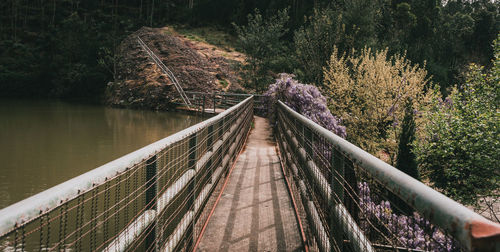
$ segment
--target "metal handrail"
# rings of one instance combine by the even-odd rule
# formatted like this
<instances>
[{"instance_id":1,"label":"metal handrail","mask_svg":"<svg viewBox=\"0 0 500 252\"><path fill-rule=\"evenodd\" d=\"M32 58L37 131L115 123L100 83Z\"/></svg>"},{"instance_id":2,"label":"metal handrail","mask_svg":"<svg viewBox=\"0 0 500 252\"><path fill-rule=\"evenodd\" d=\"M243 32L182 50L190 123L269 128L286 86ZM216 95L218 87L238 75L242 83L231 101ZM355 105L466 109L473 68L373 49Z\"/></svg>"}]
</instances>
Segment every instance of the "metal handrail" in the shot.
<instances>
[{"instance_id":1,"label":"metal handrail","mask_svg":"<svg viewBox=\"0 0 500 252\"><path fill-rule=\"evenodd\" d=\"M145 43L140 37L136 37L141 47L145 50L148 55L153 61L169 78L174 85L176 89L180 95L186 105L190 106L192 105L180 84L175 76L172 72L158 57Z\"/></svg>"},{"instance_id":2,"label":"metal handrail","mask_svg":"<svg viewBox=\"0 0 500 252\"><path fill-rule=\"evenodd\" d=\"M284 112L285 116L289 119L306 128L329 142L346 157L347 157L358 167L367 173L381 185L396 195L420 214L432 223L445 230L457 240L468 250L496 249L498 252L500 248L500 224L492 222L462 205L429 187L392 166L377 158L298 113L280 101L278 101L278 109ZM291 145L298 144L297 140L293 140ZM315 166L310 160L308 166ZM303 149L297 151L300 153Z\"/></svg>"},{"instance_id":3,"label":"metal handrail","mask_svg":"<svg viewBox=\"0 0 500 252\"><path fill-rule=\"evenodd\" d=\"M265 116L267 109L267 96L260 94L247 94L241 93L219 92L212 92L212 93L193 91L186 91L185 93L187 94L189 99L191 99L191 103L195 106L197 105L203 108L215 108L213 107L219 104L221 108L224 107L231 106L250 96L254 96L254 110L258 115Z\"/></svg>"}]
</instances>

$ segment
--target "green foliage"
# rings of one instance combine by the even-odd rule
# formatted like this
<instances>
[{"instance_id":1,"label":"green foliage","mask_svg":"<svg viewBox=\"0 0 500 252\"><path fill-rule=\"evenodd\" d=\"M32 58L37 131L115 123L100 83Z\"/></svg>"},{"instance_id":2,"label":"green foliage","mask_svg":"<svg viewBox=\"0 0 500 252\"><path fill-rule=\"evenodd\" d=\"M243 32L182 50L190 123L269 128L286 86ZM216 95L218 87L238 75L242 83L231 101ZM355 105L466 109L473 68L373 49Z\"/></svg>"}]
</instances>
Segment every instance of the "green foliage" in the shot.
<instances>
[{"instance_id":1,"label":"green foliage","mask_svg":"<svg viewBox=\"0 0 500 252\"><path fill-rule=\"evenodd\" d=\"M217 27L213 30L201 28L188 32L190 37L232 49L234 41L232 37L219 34L214 30L234 31L232 24L247 25L247 15L258 9L262 28L269 31L259 34L259 38L248 41L257 44L261 38L267 55L251 55L244 79L249 79L253 87L270 83L275 72L293 71L303 81L321 86L323 82L322 69L326 65L334 44L341 54L368 47L374 49L389 48L388 54L406 54L408 59L425 67L433 81L440 84L442 93L446 93L451 85L462 81L462 74L470 61L489 67L494 53L489 45L495 38L500 29L499 1L471 1L369 0L336 1L228 0L213 1L209 0L185 1L160 0L122 1L31 1L5 0L0 3L0 40L1 45L0 64L0 95L13 95L17 94L71 96L77 94L97 96L107 82L113 78L114 50L124 36L142 26L159 26L178 24L190 26ZM83 68L89 76L73 81L67 78L66 71ZM283 17L277 11L288 7L286 22L278 29ZM257 14L252 14L253 21L258 21ZM271 20L263 18L273 16L278 17ZM273 28L277 33L271 36ZM109 52L102 53L105 47Z\"/></svg>"},{"instance_id":2,"label":"green foliage","mask_svg":"<svg viewBox=\"0 0 500 252\"><path fill-rule=\"evenodd\" d=\"M417 17L411 11L411 5L408 3L405 2L397 4L395 13L394 13L396 24L401 28L399 29L413 28L416 24Z\"/></svg>"},{"instance_id":3,"label":"green foliage","mask_svg":"<svg viewBox=\"0 0 500 252\"><path fill-rule=\"evenodd\" d=\"M420 179L420 175L418 169L415 155L413 152L413 148L412 144L415 138L416 128L414 117L416 112L413 108L413 103L411 99L406 100L404 116L399 137L398 150L395 167L416 179Z\"/></svg>"},{"instance_id":4,"label":"green foliage","mask_svg":"<svg viewBox=\"0 0 500 252\"><path fill-rule=\"evenodd\" d=\"M323 83L323 69L326 65L332 53L334 46L340 47L340 51L344 51L353 46L347 41L353 41L352 37L347 36L345 32L345 26L342 22L342 16L338 11L334 11L331 7L320 10L315 9L313 15L307 19L307 23L302 27L295 31L294 36L295 53L300 67L297 72L299 78L307 82L314 83L320 87Z\"/></svg>"},{"instance_id":5,"label":"green foliage","mask_svg":"<svg viewBox=\"0 0 500 252\"><path fill-rule=\"evenodd\" d=\"M213 27L194 27L178 26L174 26L175 30L179 33L193 40L198 41L205 42L216 46L224 49L227 51L234 51L237 43L237 38L234 36L223 31L224 30L217 29Z\"/></svg>"},{"instance_id":6,"label":"green foliage","mask_svg":"<svg viewBox=\"0 0 500 252\"><path fill-rule=\"evenodd\" d=\"M373 48L377 43L376 29L380 21L380 10L383 2L371 0L351 0L349 1L344 1L343 11L342 14L347 33L353 37L353 49L359 50L365 47L369 47Z\"/></svg>"},{"instance_id":7,"label":"green foliage","mask_svg":"<svg viewBox=\"0 0 500 252\"><path fill-rule=\"evenodd\" d=\"M378 10L380 3L376 1L366 0L355 0L353 1L347 1L342 5L336 5L332 4L326 8L314 9L313 15L306 19L305 24L294 32L294 42L297 60L300 65L296 68L296 72L299 78L307 82L313 83L319 86L323 86L323 69L326 65L332 53L334 45L340 53L348 53L354 50L360 50L366 47L374 47L377 43L376 28L380 18L380 14Z\"/></svg>"},{"instance_id":8,"label":"green foliage","mask_svg":"<svg viewBox=\"0 0 500 252\"><path fill-rule=\"evenodd\" d=\"M424 91L429 87L426 71L418 66L413 64L402 55L388 56L388 49L374 52L369 49L364 49L358 55L355 51L350 54L339 57L336 49L333 50L328 66L324 71L325 81L324 92L329 99L329 107L332 113L341 117L347 129L348 140L359 146L367 151L393 163L396 152L396 138L401 129L401 122L405 114L405 102L410 98L414 103L414 109L423 110L431 93Z\"/></svg>"},{"instance_id":9,"label":"green foliage","mask_svg":"<svg viewBox=\"0 0 500 252\"><path fill-rule=\"evenodd\" d=\"M280 11L275 15L267 19L264 18L256 8L255 14L248 14L248 26L240 26L233 24L238 35L240 48L247 56L247 64L244 69L244 79L246 82L246 86L254 89L258 92L265 90L272 79L273 73L281 72L286 70L289 61L287 53L288 50L286 45L282 39L288 30L285 26L289 19L287 8Z\"/></svg>"},{"instance_id":10,"label":"green foliage","mask_svg":"<svg viewBox=\"0 0 500 252\"><path fill-rule=\"evenodd\" d=\"M36 69L32 66L32 62L39 60L35 53L34 49L20 43L10 40L0 41L0 48L5 48L0 54L0 90L3 95L12 94L16 94L25 92L29 92L30 94L35 95L35 91L28 88L26 83L32 83L36 81L39 74Z\"/></svg>"},{"instance_id":11,"label":"green foliage","mask_svg":"<svg viewBox=\"0 0 500 252\"><path fill-rule=\"evenodd\" d=\"M500 115L499 107L500 101L500 35L495 44L495 58L491 70L485 73L483 68L472 64L467 75L465 84L458 89L454 89L445 101L435 100L432 111L426 115L429 122L425 128L425 136L416 140L415 151L420 166L424 173L434 185L447 195L465 204L476 204L478 197L488 195L500 188L500 174L498 170L500 163Z\"/></svg>"}]
</instances>

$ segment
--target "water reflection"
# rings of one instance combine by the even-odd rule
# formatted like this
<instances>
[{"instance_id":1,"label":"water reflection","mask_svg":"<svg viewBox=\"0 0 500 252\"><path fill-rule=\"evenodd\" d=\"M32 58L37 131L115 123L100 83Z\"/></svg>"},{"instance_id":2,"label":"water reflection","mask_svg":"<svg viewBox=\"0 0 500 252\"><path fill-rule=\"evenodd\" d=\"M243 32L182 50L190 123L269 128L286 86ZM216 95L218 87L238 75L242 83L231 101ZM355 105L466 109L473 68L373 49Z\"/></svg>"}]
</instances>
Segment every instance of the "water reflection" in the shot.
<instances>
[{"instance_id":1,"label":"water reflection","mask_svg":"<svg viewBox=\"0 0 500 252\"><path fill-rule=\"evenodd\" d=\"M198 117L172 112L156 112L108 108L98 105L76 104L57 101L47 101L7 100L3 99L0 103L0 209L92 169L178 131L203 120Z\"/></svg>"}]
</instances>

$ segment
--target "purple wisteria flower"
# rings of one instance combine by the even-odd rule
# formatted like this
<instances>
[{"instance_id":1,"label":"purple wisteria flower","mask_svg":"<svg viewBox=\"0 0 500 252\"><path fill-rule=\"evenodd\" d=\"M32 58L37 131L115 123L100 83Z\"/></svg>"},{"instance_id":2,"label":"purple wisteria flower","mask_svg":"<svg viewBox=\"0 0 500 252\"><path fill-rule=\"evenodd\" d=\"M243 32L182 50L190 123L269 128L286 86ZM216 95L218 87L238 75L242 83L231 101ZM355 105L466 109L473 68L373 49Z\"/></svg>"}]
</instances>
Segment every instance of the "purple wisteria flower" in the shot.
<instances>
[{"instance_id":1,"label":"purple wisteria flower","mask_svg":"<svg viewBox=\"0 0 500 252\"><path fill-rule=\"evenodd\" d=\"M359 195L359 202L361 211L361 215L365 217L365 220L361 221L361 227L365 233L371 230L372 225L380 225L384 227L388 237L392 236L397 239L397 246L401 246L406 248L430 251L459 251L458 247L451 238L447 237L443 232L422 217L416 212L409 216L402 214L396 214L391 207L391 202L382 200L378 204L373 201L370 192L370 188L367 182L358 183Z\"/></svg>"},{"instance_id":2,"label":"purple wisteria flower","mask_svg":"<svg viewBox=\"0 0 500 252\"><path fill-rule=\"evenodd\" d=\"M326 99L316 87L312 85L302 84L293 78L294 76L290 74L282 73L275 83L270 85L268 90L265 94L269 99L273 108L275 103L279 100L283 102L288 106L294 110L315 122L323 127L344 138L346 137L346 131L345 127L341 125L341 120L338 118L332 115L328 108Z\"/></svg>"}]
</instances>

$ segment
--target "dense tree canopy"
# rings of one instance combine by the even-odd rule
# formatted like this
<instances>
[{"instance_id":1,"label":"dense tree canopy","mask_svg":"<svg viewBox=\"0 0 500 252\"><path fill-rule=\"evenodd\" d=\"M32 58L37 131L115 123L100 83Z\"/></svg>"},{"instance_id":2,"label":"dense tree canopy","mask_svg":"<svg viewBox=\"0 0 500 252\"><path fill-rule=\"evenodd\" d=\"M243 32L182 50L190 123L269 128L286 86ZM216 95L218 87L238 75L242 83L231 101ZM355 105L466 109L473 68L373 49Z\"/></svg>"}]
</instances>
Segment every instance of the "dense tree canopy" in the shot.
<instances>
[{"instance_id":1,"label":"dense tree canopy","mask_svg":"<svg viewBox=\"0 0 500 252\"><path fill-rule=\"evenodd\" d=\"M255 14L255 9L259 10L264 20L277 14L278 10L288 9L289 20L284 28L285 33L277 37L282 43L289 62L280 66L284 69L276 69L276 63L271 68L271 72L294 71L301 81L322 86L322 72L334 45L343 53L362 49L366 46L376 49L389 48L389 54L406 52L407 57L413 62L426 65L426 69L435 82L440 83L442 91L460 81L468 63L473 62L488 66L493 54L490 44L498 32L500 24L499 5L498 1L479 0L475 1L453 0L446 1L430 0L376 0L331 1L321 0L310 1L260 0L255 1L241 0L234 1L224 0L83 0L4 0L0 5L0 94L5 95L16 95L93 96L101 93L105 85L113 76L114 49L124 36L142 26L162 26L174 23L196 26L215 26L235 34L232 22L241 27L246 26L248 14Z\"/></svg>"}]
</instances>

